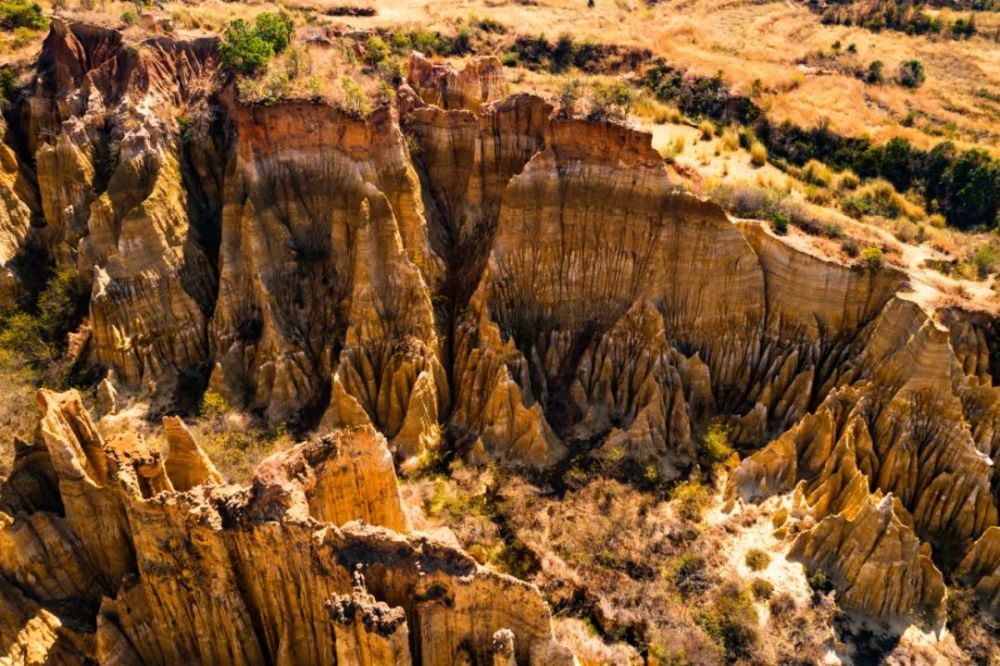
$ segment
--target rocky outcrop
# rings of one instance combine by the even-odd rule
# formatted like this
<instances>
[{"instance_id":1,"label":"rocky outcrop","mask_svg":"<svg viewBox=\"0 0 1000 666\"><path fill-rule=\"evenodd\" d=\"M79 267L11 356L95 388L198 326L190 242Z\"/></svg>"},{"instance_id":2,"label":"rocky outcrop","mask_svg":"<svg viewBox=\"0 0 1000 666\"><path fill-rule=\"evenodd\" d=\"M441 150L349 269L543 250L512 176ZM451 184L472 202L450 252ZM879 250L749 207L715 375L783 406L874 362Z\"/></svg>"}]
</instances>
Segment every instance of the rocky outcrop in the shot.
<instances>
[{"instance_id":1,"label":"rocky outcrop","mask_svg":"<svg viewBox=\"0 0 1000 666\"><path fill-rule=\"evenodd\" d=\"M791 549L806 565L828 571L839 584L846 605L881 615L941 614L943 595L942 570L952 571L958 566L974 586L982 582L985 598L992 596L990 545L998 518L992 486L995 475L993 463L973 434L985 425L992 430L990 419L962 407L970 391L996 401L998 389L981 387L978 373L966 374L953 351L948 330L914 303L895 297L869 326L856 371L841 377L843 387L831 392L819 409L760 451L749 457L732 476L729 493L753 500L794 489L803 502L803 512L815 525L804 524ZM891 565L900 575L885 576L884 570ZM882 558L881 570L871 569Z\"/></svg>"},{"instance_id":2,"label":"rocky outcrop","mask_svg":"<svg viewBox=\"0 0 1000 666\"><path fill-rule=\"evenodd\" d=\"M959 565L957 572L959 578L973 585L981 600L995 612L1000 612L1000 527L994 526L985 531L982 535L968 551Z\"/></svg>"},{"instance_id":3,"label":"rocky outcrop","mask_svg":"<svg viewBox=\"0 0 1000 666\"><path fill-rule=\"evenodd\" d=\"M23 297L25 290L24 282L29 266L25 266L32 247L32 223L38 216L38 203L32 181L33 175L10 146L0 142L0 241L0 308L12 308ZM0 120L0 135L7 135L8 129L5 121Z\"/></svg>"},{"instance_id":4,"label":"rocky outcrop","mask_svg":"<svg viewBox=\"0 0 1000 666\"><path fill-rule=\"evenodd\" d=\"M137 48L116 31L54 21L27 98L10 115L25 146L0 148L0 195L8 204L0 222L0 301L15 298L22 280L17 258L38 248L56 266L77 266L90 291L88 359L111 369L99 392L103 411L118 411L138 394L174 392L194 374L235 407L317 428L318 437L265 464L249 489L227 487L179 420L168 420L165 457L129 439L104 443L75 398L44 393L40 446L23 445L5 491L0 574L43 604L77 600L91 612L102 600L98 651L108 660L331 660L341 647L359 659L401 660L454 661L461 644L475 662L506 659L508 642L496 630L512 629L518 664L546 645L533 591L483 572L439 544L411 535L395 491L393 463L416 467L446 445L470 459L544 468L583 454L666 481L696 464L699 433L714 420L750 455L733 474L730 493L747 501L794 491L800 503L790 543L795 557L830 574L847 605L881 615L940 615L943 574L958 575L995 600L994 536L1000 493L1000 395L996 386L996 323L987 313L929 309L907 294L910 277L887 266L878 271L817 256L755 221L732 222L718 206L677 191L647 134L618 124L552 116L552 105L535 95L509 94L499 61L475 58L460 72L415 54L396 98L364 118L327 104L296 100L244 106L220 76L214 42L152 38ZM529 605L519 622L478 606L491 593ZM304 614L286 617L280 575L311 603ZM231 608L197 587L206 562L226 599L240 598ZM884 586L859 556L858 543L894 572ZM261 551L284 556L281 572L265 576L253 560ZM192 638L161 645L162 627L175 625ZM343 554L361 542L372 556L348 561ZM161 573L151 553L173 543ZM60 562L60 575L43 577L50 558ZM361 563L367 593L350 581ZM414 573L433 560L442 576ZM375 560L399 557L392 574ZM165 608L161 601L183 594L182 606Z\"/></svg>"},{"instance_id":5,"label":"rocky outcrop","mask_svg":"<svg viewBox=\"0 0 1000 666\"><path fill-rule=\"evenodd\" d=\"M207 483L222 483L223 478L209 458L198 445L189 429L179 417L169 416L163 418L163 426L167 444L165 471L174 489L182 492Z\"/></svg>"},{"instance_id":6,"label":"rocky outcrop","mask_svg":"<svg viewBox=\"0 0 1000 666\"><path fill-rule=\"evenodd\" d=\"M439 269L429 251L416 176L406 157L403 138L390 110L384 107L364 121L328 107L300 103L294 113L279 107L234 110L237 140L227 179L220 260L221 293L209 331L216 363L212 382L237 404L263 408L274 418L286 417L321 400L324 386L332 385L325 423L331 426L375 425L390 438L402 458L411 457L436 444L437 414L447 406L447 378L440 363L429 289Z\"/></svg>"},{"instance_id":7,"label":"rocky outcrop","mask_svg":"<svg viewBox=\"0 0 1000 666\"><path fill-rule=\"evenodd\" d=\"M409 56L407 81L424 102L444 110L461 109L476 111L483 105L501 99L508 94L509 88L500 60L495 57L474 58L460 71L456 71L449 63L435 64L416 51Z\"/></svg>"},{"instance_id":8,"label":"rocky outcrop","mask_svg":"<svg viewBox=\"0 0 1000 666\"><path fill-rule=\"evenodd\" d=\"M128 47L116 31L54 20L41 57L37 81L24 109L29 142L36 163L39 197L44 217L44 237L49 255L59 264L76 266L91 289L90 313L96 361L115 368L121 380L132 386L206 361L205 322L215 291L215 276L199 233L198 221L188 219L195 195L185 184L183 140L178 123L205 106L218 72L214 41L148 40L141 49Z\"/></svg>"},{"instance_id":9,"label":"rocky outcrop","mask_svg":"<svg viewBox=\"0 0 1000 666\"><path fill-rule=\"evenodd\" d=\"M102 440L76 393L40 392L39 442L20 448L18 476L36 475L35 486L22 482L23 494L56 493L49 503L63 512L24 509L13 518L0 513L0 544L5 555L0 570L0 591L7 600L0 611L0 629L27 663L70 663L84 655L106 664L225 663L229 664L360 663L492 663L494 634L506 628L515 637L518 661L530 664L570 664L573 658L552 637L547 607L533 586L485 569L455 547L419 534L409 534L385 440L373 430L337 431L265 460L249 487L220 485L212 479L181 491L174 489L191 481L191 466L173 464L135 439L118 438L113 446ZM63 630L63 623L89 614L92 634ZM24 589L40 600L41 608L23 598ZM29 549L28 533L43 547Z\"/></svg>"}]
</instances>

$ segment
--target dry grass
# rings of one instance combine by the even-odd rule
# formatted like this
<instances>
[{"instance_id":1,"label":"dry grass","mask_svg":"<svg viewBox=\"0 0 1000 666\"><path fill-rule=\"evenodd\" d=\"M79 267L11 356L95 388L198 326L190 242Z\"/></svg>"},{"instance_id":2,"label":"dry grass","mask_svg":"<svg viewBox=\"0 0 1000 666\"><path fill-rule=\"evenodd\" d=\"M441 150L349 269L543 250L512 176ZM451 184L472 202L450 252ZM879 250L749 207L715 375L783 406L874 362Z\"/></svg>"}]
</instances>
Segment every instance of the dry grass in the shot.
<instances>
[{"instance_id":1,"label":"dry grass","mask_svg":"<svg viewBox=\"0 0 1000 666\"><path fill-rule=\"evenodd\" d=\"M741 659L749 663L783 663L797 654L818 657L831 647L831 605L822 600L812 601L801 565L788 563L782 555L784 546L770 535L770 516L752 509L727 515L719 511L720 496L708 487L699 490L697 517L679 508L684 499L668 501L614 480L587 475L559 498L515 475L504 475L494 469L476 470L455 464L448 475L404 481L402 491L416 529L452 529L458 539L476 558L508 571L515 570L539 586L556 613L555 634L586 664L635 663L636 647L645 647L653 663L715 664ZM775 590L796 592L782 616L771 619L766 596L752 593L752 581L764 576ZM751 548L766 549L770 562L753 575L742 562ZM789 634L792 625L804 630Z\"/></svg>"}]
</instances>

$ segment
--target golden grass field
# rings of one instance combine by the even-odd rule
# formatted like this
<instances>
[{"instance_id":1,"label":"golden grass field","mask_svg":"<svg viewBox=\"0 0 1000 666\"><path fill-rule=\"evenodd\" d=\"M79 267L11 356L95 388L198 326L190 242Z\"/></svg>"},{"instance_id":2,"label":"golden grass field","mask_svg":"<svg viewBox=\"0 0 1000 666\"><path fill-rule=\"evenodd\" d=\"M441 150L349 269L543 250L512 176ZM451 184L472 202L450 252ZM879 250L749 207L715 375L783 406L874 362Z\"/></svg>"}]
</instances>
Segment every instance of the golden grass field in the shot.
<instances>
[{"instance_id":1,"label":"golden grass field","mask_svg":"<svg viewBox=\"0 0 1000 666\"><path fill-rule=\"evenodd\" d=\"M423 0L290 0L285 3L168 0L162 8L148 11L170 17L180 35L218 34L229 20L283 7L297 16L300 26L330 26L344 30L382 28L436 30L450 34L474 18L493 18L506 26L510 35L544 35L551 40L564 33L576 39L647 49L671 63L702 75L722 74L728 86L747 93L758 78L764 90L757 100L777 122L786 119L805 127L826 123L838 134L869 137L879 142L901 134L923 149L947 138L963 146L976 145L1000 153L1000 12L976 12L977 36L959 42L944 37L910 36L894 31L871 32L863 28L825 25L803 4L787 0L768 2L744 0L669 0L650 6L640 0L596 0L594 9L584 0L461 0L440 3ZM913 91L891 83L869 85L849 73L877 59L883 61L889 79L901 61L913 58L923 61L928 76L925 85ZM85 0L93 9L85 10L74 0L58 11L75 19L120 25L122 13L135 8L133 3ZM375 7L374 17L327 17L328 10L348 5ZM559 86L547 77L524 74L513 77L525 88L543 91ZM38 43L14 49L8 40L6 58L26 57ZM831 47L838 40L842 46L838 56ZM144 31L142 23L130 31ZM853 43L856 53L846 52Z\"/></svg>"}]
</instances>

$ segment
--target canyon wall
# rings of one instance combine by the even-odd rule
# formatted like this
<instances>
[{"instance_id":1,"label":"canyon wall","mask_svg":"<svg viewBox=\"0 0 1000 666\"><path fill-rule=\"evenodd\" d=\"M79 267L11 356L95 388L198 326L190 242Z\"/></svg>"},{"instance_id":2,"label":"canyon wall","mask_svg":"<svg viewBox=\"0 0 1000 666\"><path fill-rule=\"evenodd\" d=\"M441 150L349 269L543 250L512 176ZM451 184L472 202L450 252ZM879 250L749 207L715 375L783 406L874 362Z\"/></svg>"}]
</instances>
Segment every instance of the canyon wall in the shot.
<instances>
[{"instance_id":1,"label":"canyon wall","mask_svg":"<svg viewBox=\"0 0 1000 666\"><path fill-rule=\"evenodd\" d=\"M42 51L34 83L8 115L25 141L0 149L0 194L8 204L0 223L0 299L16 300L32 280L22 254L30 250L58 266L76 266L89 290L90 361L105 368L119 396L175 401L193 373L237 407L316 427L320 438L262 466L250 488L227 487L180 422L169 421L170 453L108 451L75 398L42 393L41 441L19 446L17 467L5 484L4 581L11 601L60 655L93 648L103 660L164 663L191 658L230 663L317 661L451 663L463 648L473 663L487 663L495 631L512 630L518 663L556 663L565 656L552 645L545 606L531 587L481 569L455 549L412 535L394 493L393 462L408 465L448 445L464 455L544 470L578 453L648 470L659 483L677 478L696 463L698 437L712 418L722 420L736 443L754 451L732 475L730 497L747 502L793 492L798 506L788 530L793 556L832 577L844 606L882 616L941 618L945 574L958 576L995 607L1000 581L997 508L1000 503L1000 391L993 385L992 324L983 313L931 310L908 295L909 276L892 268L849 266L796 249L762 223L731 221L718 206L678 191L646 134L617 123L566 118L540 97L509 93L499 62L479 59L460 72L414 55L395 100L362 119L327 104L299 101L245 107L219 70L214 42L153 39L136 48L114 31L56 21ZM70 604L75 623L51 615L52 604ZM165 641L166 626L179 627L184 637Z\"/></svg>"},{"instance_id":2,"label":"canyon wall","mask_svg":"<svg viewBox=\"0 0 1000 666\"><path fill-rule=\"evenodd\" d=\"M38 653L22 663L80 663L84 656L104 664L226 663L230 664L373 663L424 664L493 663L496 633L510 637L519 664L572 664L572 655L553 641L547 606L534 586L485 569L455 546L412 532L402 506L387 442L373 427L335 430L265 460L248 487L221 484L190 434L174 432L166 456L133 437L103 441L75 390L58 395L42 389L39 395L39 441L19 446L15 471L3 485L0 509L0 634L19 651Z\"/></svg>"}]
</instances>

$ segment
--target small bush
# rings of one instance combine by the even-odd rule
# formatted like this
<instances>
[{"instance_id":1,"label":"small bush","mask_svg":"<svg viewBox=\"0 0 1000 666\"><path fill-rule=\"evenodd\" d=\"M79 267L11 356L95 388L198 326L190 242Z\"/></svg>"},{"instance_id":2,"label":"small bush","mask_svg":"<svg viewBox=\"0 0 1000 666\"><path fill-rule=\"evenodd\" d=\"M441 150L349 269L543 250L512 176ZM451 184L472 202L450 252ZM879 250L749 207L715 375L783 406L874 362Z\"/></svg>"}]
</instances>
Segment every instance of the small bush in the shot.
<instances>
[{"instance_id":1,"label":"small bush","mask_svg":"<svg viewBox=\"0 0 1000 666\"><path fill-rule=\"evenodd\" d=\"M121 19L125 26L130 27L134 26L138 24L139 18L138 14L132 10L127 10L121 14Z\"/></svg>"},{"instance_id":2,"label":"small bush","mask_svg":"<svg viewBox=\"0 0 1000 666\"><path fill-rule=\"evenodd\" d=\"M788 230L789 222L788 216L784 213L779 211L774 214L772 221L772 228L775 233L779 235L786 235Z\"/></svg>"},{"instance_id":3,"label":"small bush","mask_svg":"<svg viewBox=\"0 0 1000 666\"><path fill-rule=\"evenodd\" d=\"M386 60L389 54L389 49L383 39L377 35L370 35L365 44L365 54L364 59L367 64L374 68L379 66L379 64Z\"/></svg>"},{"instance_id":4,"label":"small bush","mask_svg":"<svg viewBox=\"0 0 1000 666\"><path fill-rule=\"evenodd\" d=\"M774 591L774 587L772 583L765 579L761 578L755 578L751 584L751 590L755 598L759 600L765 600L770 599Z\"/></svg>"},{"instance_id":5,"label":"small bush","mask_svg":"<svg viewBox=\"0 0 1000 666\"><path fill-rule=\"evenodd\" d=\"M698 613L696 620L703 630L724 648L728 660L733 661L747 659L752 656L752 650L757 641L756 627L758 622L757 614L750 595L735 582L730 581L720 586L712 607Z\"/></svg>"},{"instance_id":6,"label":"small bush","mask_svg":"<svg viewBox=\"0 0 1000 666\"><path fill-rule=\"evenodd\" d=\"M219 49L223 66L229 70L247 76L255 76L263 72L268 62L277 53L284 51L289 45L294 25L290 16L284 12L277 14L263 12L256 17L254 27L242 19L233 20L226 28Z\"/></svg>"},{"instance_id":7,"label":"small bush","mask_svg":"<svg viewBox=\"0 0 1000 666\"><path fill-rule=\"evenodd\" d=\"M702 483L693 480L680 484L673 490L672 498L676 505L677 512L683 519L696 522L701 520L710 498L710 492Z\"/></svg>"},{"instance_id":8,"label":"small bush","mask_svg":"<svg viewBox=\"0 0 1000 666\"><path fill-rule=\"evenodd\" d=\"M675 586L685 595L704 591L708 586L706 575L706 562L704 557L698 554L683 553L675 562L670 573L670 577Z\"/></svg>"},{"instance_id":9,"label":"small bush","mask_svg":"<svg viewBox=\"0 0 1000 666\"><path fill-rule=\"evenodd\" d=\"M370 114L372 109L368 96L364 90L349 76L342 77L342 86L344 94L344 107L348 112L357 117L364 117Z\"/></svg>"},{"instance_id":10,"label":"small bush","mask_svg":"<svg viewBox=\"0 0 1000 666\"><path fill-rule=\"evenodd\" d=\"M745 564L753 571L759 571L765 569L770 563L770 556L764 551L758 548L754 548L747 551L745 555Z\"/></svg>"},{"instance_id":11,"label":"small bush","mask_svg":"<svg viewBox=\"0 0 1000 666\"><path fill-rule=\"evenodd\" d=\"M12 43L15 48L21 48L30 45L35 39L38 33L34 30L26 27L19 27L14 29Z\"/></svg>"},{"instance_id":12,"label":"small bush","mask_svg":"<svg viewBox=\"0 0 1000 666\"><path fill-rule=\"evenodd\" d=\"M972 262L976 267L979 277L983 279L996 272L1000 269L1000 251L994 244L984 244L977 247L972 256Z\"/></svg>"},{"instance_id":13,"label":"small bush","mask_svg":"<svg viewBox=\"0 0 1000 666\"><path fill-rule=\"evenodd\" d=\"M914 59L902 62L900 65L897 79L901 85L911 88L918 88L923 84L926 78L924 67L921 61Z\"/></svg>"},{"instance_id":14,"label":"small bush","mask_svg":"<svg viewBox=\"0 0 1000 666\"><path fill-rule=\"evenodd\" d=\"M896 191L892 184L887 181L879 179L871 182L863 187L859 188L854 194L843 202L842 207L845 212L855 217L872 216L880 216L892 219L903 217L918 218L922 216L922 212L919 207L908 201Z\"/></svg>"},{"instance_id":15,"label":"small bush","mask_svg":"<svg viewBox=\"0 0 1000 666\"><path fill-rule=\"evenodd\" d=\"M26 28L32 30L39 30L44 29L48 26L48 22L39 3L14 0L4 2L0 2L0 28L7 30L13 30L19 28Z\"/></svg>"},{"instance_id":16,"label":"small bush","mask_svg":"<svg viewBox=\"0 0 1000 666\"><path fill-rule=\"evenodd\" d=\"M836 177L835 188L839 191L851 191L860 186L860 179L853 171L845 170Z\"/></svg>"},{"instance_id":17,"label":"small bush","mask_svg":"<svg viewBox=\"0 0 1000 666\"><path fill-rule=\"evenodd\" d=\"M263 71L267 63L275 54L274 46L262 37L258 32L242 19L237 19L228 25L225 31L219 49L223 66L229 70L247 76L255 76Z\"/></svg>"},{"instance_id":18,"label":"small bush","mask_svg":"<svg viewBox=\"0 0 1000 666\"><path fill-rule=\"evenodd\" d=\"M707 120L702 122L699 126L700 140L707 141L713 139L715 136L715 125Z\"/></svg>"},{"instance_id":19,"label":"small bush","mask_svg":"<svg viewBox=\"0 0 1000 666\"><path fill-rule=\"evenodd\" d=\"M276 14L269 12L262 12L255 17L255 30L258 36L271 45L275 53L281 53L289 46L294 28L294 23L290 15L285 10Z\"/></svg>"},{"instance_id":20,"label":"small bush","mask_svg":"<svg viewBox=\"0 0 1000 666\"><path fill-rule=\"evenodd\" d=\"M559 95L560 110L563 115L570 116L574 113L575 106L580 97L580 90L581 86L579 80L573 79L562 85Z\"/></svg>"},{"instance_id":21,"label":"small bush","mask_svg":"<svg viewBox=\"0 0 1000 666\"><path fill-rule=\"evenodd\" d=\"M772 597L769 604L769 610L772 617L779 618L786 617L792 614L796 608L796 603L793 597L788 592L782 592Z\"/></svg>"},{"instance_id":22,"label":"small bush","mask_svg":"<svg viewBox=\"0 0 1000 666\"><path fill-rule=\"evenodd\" d=\"M869 66L865 76L865 81L869 83L876 84L882 83L884 75L883 73L884 69L884 63L878 59L869 64Z\"/></svg>"},{"instance_id":23,"label":"small bush","mask_svg":"<svg viewBox=\"0 0 1000 666\"><path fill-rule=\"evenodd\" d=\"M768 156L767 150L763 143L755 140L750 146L751 164L757 167L763 166L767 162Z\"/></svg>"},{"instance_id":24,"label":"small bush","mask_svg":"<svg viewBox=\"0 0 1000 666\"><path fill-rule=\"evenodd\" d=\"M224 397L216 391L209 389L203 395L199 411L202 416L209 417L220 417L230 411L230 407Z\"/></svg>"},{"instance_id":25,"label":"small bush","mask_svg":"<svg viewBox=\"0 0 1000 666\"><path fill-rule=\"evenodd\" d=\"M824 164L818 160L812 159L807 162L802 170L802 177L807 182L822 187L829 187L833 181L834 177L832 170Z\"/></svg>"},{"instance_id":26,"label":"small bush","mask_svg":"<svg viewBox=\"0 0 1000 666\"><path fill-rule=\"evenodd\" d=\"M709 426L706 432L702 437L700 443L699 452L709 464L714 464L723 462L729 459L733 455L733 450L728 439L728 434L726 430L722 425L716 423Z\"/></svg>"},{"instance_id":27,"label":"small bush","mask_svg":"<svg viewBox=\"0 0 1000 666\"><path fill-rule=\"evenodd\" d=\"M501 58L501 62L503 66L508 67L517 67L520 63L520 59L518 53L513 51L508 51L503 54Z\"/></svg>"},{"instance_id":28,"label":"small bush","mask_svg":"<svg viewBox=\"0 0 1000 666\"><path fill-rule=\"evenodd\" d=\"M881 269L883 262L883 254L880 248L876 246L867 246L861 253L862 260L866 267L874 271Z\"/></svg>"},{"instance_id":29,"label":"small bush","mask_svg":"<svg viewBox=\"0 0 1000 666\"><path fill-rule=\"evenodd\" d=\"M824 594L834 590L833 585L823 570L817 569L808 579L808 583L815 594Z\"/></svg>"},{"instance_id":30,"label":"small bush","mask_svg":"<svg viewBox=\"0 0 1000 666\"><path fill-rule=\"evenodd\" d=\"M590 97L591 109L591 117L598 119L617 118L621 119L627 116L631 109L634 98L632 90L621 80L608 85L601 84L595 85Z\"/></svg>"},{"instance_id":31,"label":"small bush","mask_svg":"<svg viewBox=\"0 0 1000 666\"><path fill-rule=\"evenodd\" d=\"M740 140L738 132L731 128L727 128L723 133L721 137L721 145L726 151L730 152L734 151L740 147Z\"/></svg>"}]
</instances>

